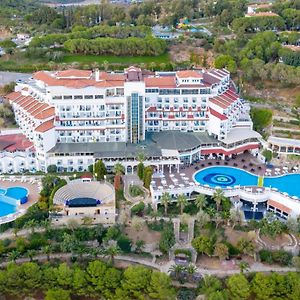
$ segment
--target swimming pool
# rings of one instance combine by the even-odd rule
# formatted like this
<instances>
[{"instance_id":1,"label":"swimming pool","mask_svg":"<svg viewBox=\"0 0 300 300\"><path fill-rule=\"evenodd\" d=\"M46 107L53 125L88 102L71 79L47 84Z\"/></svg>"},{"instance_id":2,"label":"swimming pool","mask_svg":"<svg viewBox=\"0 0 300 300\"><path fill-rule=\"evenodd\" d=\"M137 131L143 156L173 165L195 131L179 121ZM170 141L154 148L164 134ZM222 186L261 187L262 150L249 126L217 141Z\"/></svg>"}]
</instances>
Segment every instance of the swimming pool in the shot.
<instances>
[{"instance_id":1,"label":"swimming pool","mask_svg":"<svg viewBox=\"0 0 300 300\"><path fill-rule=\"evenodd\" d=\"M26 188L20 187L9 187L11 188L3 189L0 188L0 217L2 217L13 213L17 211L17 207L19 203L22 204L27 202L28 196L28 191Z\"/></svg>"},{"instance_id":2,"label":"swimming pool","mask_svg":"<svg viewBox=\"0 0 300 300\"><path fill-rule=\"evenodd\" d=\"M222 166L218 166L214 167L209 167L199 171L194 175L194 180L203 185L208 185L212 187L216 187L218 186L222 188L233 187L237 185L244 186L257 186L258 180L258 176L237 168ZM284 175L275 177L268 177L264 178L264 187L268 187L277 188L279 191L288 193L291 196L296 196L300 198L300 174L288 174Z\"/></svg>"}]
</instances>

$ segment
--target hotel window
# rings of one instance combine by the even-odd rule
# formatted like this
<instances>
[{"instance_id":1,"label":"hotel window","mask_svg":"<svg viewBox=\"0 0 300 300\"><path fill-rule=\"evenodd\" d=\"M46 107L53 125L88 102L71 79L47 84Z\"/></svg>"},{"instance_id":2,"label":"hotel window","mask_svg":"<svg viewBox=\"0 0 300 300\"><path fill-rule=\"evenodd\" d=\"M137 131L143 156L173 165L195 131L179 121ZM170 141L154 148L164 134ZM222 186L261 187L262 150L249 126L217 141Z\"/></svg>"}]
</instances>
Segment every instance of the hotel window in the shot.
<instances>
[{"instance_id":1,"label":"hotel window","mask_svg":"<svg viewBox=\"0 0 300 300\"><path fill-rule=\"evenodd\" d=\"M178 98L174 98L174 103L178 103L179 99L178 101Z\"/></svg>"},{"instance_id":2,"label":"hotel window","mask_svg":"<svg viewBox=\"0 0 300 300\"><path fill-rule=\"evenodd\" d=\"M81 95L75 95L74 98L76 100L83 99L83 96Z\"/></svg>"},{"instance_id":3,"label":"hotel window","mask_svg":"<svg viewBox=\"0 0 300 300\"><path fill-rule=\"evenodd\" d=\"M188 98L184 98L183 101L184 103L188 103Z\"/></svg>"},{"instance_id":4,"label":"hotel window","mask_svg":"<svg viewBox=\"0 0 300 300\"><path fill-rule=\"evenodd\" d=\"M68 100L72 99L72 96L64 96L63 98L64 100Z\"/></svg>"},{"instance_id":5,"label":"hotel window","mask_svg":"<svg viewBox=\"0 0 300 300\"><path fill-rule=\"evenodd\" d=\"M158 103L162 103L162 98L158 98L157 101Z\"/></svg>"},{"instance_id":6,"label":"hotel window","mask_svg":"<svg viewBox=\"0 0 300 300\"><path fill-rule=\"evenodd\" d=\"M95 95L95 99L103 99L105 97L102 95Z\"/></svg>"},{"instance_id":7,"label":"hotel window","mask_svg":"<svg viewBox=\"0 0 300 300\"><path fill-rule=\"evenodd\" d=\"M84 99L93 99L93 95L86 95L85 94Z\"/></svg>"}]
</instances>

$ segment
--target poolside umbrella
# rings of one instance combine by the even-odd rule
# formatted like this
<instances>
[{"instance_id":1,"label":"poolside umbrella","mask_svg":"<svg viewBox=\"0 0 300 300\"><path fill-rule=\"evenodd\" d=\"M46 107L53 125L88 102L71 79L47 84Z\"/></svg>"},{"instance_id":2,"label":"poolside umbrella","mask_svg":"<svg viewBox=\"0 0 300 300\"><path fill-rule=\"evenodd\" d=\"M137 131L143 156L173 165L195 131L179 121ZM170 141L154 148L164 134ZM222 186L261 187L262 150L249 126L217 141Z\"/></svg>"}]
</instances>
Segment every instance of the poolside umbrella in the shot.
<instances>
[{"instance_id":1,"label":"poolside umbrella","mask_svg":"<svg viewBox=\"0 0 300 300\"><path fill-rule=\"evenodd\" d=\"M211 187L207 184L204 184L205 187Z\"/></svg>"},{"instance_id":2,"label":"poolside umbrella","mask_svg":"<svg viewBox=\"0 0 300 300\"><path fill-rule=\"evenodd\" d=\"M172 179L175 175L174 174L170 174L170 176Z\"/></svg>"},{"instance_id":3,"label":"poolside umbrella","mask_svg":"<svg viewBox=\"0 0 300 300\"><path fill-rule=\"evenodd\" d=\"M280 168L275 168L276 173L277 172L280 171Z\"/></svg>"},{"instance_id":4,"label":"poolside umbrella","mask_svg":"<svg viewBox=\"0 0 300 300\"><path fill-rule=\"evenodd\" d=\"M158 189L161 190L163 189L163 186L158 186Z\"/></svg>"},{"instance_id":5,"label":"poolside umbrella","mask_svg":"<svg viewBox=\"0 0 300 300\"><path fill-rule=\"evenodd\" d=\"M176 186L173 185L169 185L169 188L172 189Z\"/></svg>"},{"instance_id":6,"label":"poolside umbrella","mask_svg":"<svg viewBox=\"0 0 300 300\"><path fill-rule=\"evenodd\" d=\"M184 187L184 184L179 184L180 187Z\"/></svg>"},{"instance_id":7,"label":"poolside umbrella","mask_svg":"<svg viewBox=\"0 0 300 300\"><path fill-rule=\"evenodd\" d=\"M283 195L288 196L288 193L286 192L284 192Z\"/></svg>"},{"instance_id":8,"label":"poolside umbrella","mask_svg":"<svg viewBox=\"0 0 300 300\"><path fill-rule=\"evenodd\" d=\"M223 189L219 186L216 186L215 189Z\"/></svg>"},{"instance_id":9,"label":"poolside umbrella","mask_svg":"<svg viewBox=\"0 0 300 300\"><path fill-rule=\"evenodd\" d=\"M180 173L180 176L185 176L187 174L183 173Z\"/></svg>"},{"instance_id":10,"label":"poolside umbrella","mask_svg":"<svg viewBox=\"0 0 300 300\"><path fill-rule=\"evenodd\" d=\"M293 167L295 168L293 169L298 170L298 167L296 166Z\"/></svg>"},{"instance_id":11,"label":"poolside umbrella","mask_svg":"<svg viewBox=\"0 0 300 300\"><path fill-rule=\"evenodd\" d=\"M298 197L296 196L292 196L293 199L298 199Z\"/></svg>"},{"instance_id":12,"label":"poolside umbrella","mask_svg":"<svg viewBox=\"0 0 300 300\"><path fill-rule=\"evenodd\" d=\"M194 186L194 183L193 182L189 182L190 187L191 186Z\"/></svg>"},{"instance_id":13,"label":"poolside umbrella","mask_svg":"<svg viewBox=\"0 0 300 300\"><path fill-rule=\"evenodd\" d=\"M271 172L271 169L266 169L266 172L269 173Z\"/></svg>"},{"instance_id":14,"label":"poolside umbrella","mask_svg":"<svg viewBox=\"0 0 300 300\"><path fill-rule=\"evenodd\" d=\"M276 188L270 188L274 191L278 191L278 189Z\"/></svg>"},{"instance_id":15,"label":"poolside umbrella","mask_svg":"<svg viewBox=\"0 0 300 300\"><path fill-rule=\"evenodd\" d=\"M285 166L284 165L283 170L288 170L288 168L289 167Z\"/></svg>"}]
</instances>

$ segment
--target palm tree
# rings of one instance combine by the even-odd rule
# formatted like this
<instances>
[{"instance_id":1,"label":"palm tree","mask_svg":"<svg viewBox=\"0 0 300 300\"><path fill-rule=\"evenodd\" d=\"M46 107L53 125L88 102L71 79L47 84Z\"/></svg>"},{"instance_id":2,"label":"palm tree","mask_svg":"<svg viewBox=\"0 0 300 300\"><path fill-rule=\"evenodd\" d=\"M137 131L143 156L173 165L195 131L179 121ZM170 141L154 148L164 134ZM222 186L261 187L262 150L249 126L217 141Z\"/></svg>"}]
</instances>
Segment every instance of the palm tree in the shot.
<instances>
[{"instance_id":1,"label":"palm tree","mask_svg":"<svg viewBox=\"0 0 300 300\"><path fill-rule=\"evenodd\" d=\"M43 253L46 254L47 257L47 261L51 260L50 259L50 255L52 252L52 247L51 245L47 245L43 247L42 250Z\"/></svg>"},{"instance_id":2,"label":"palm tree","mask_svg":"<svg viewBox=\"0 0 300 300\"><path fill-rule=\"evenodd\" d=\"M114 182L115 190L118 191L120 187L121 176L124 172L125 171L123 165L120 163L116 163L118 164L115 164L113 171L115 175L114 180Z\"/></svg>"},{"instance_id":3,"label":"palm tree","mask_svg":"<svg viewBox=\"0 0 300 300\"><path fill-rule=\"evenodd\" d=\"M212 197L216 204L216 208L218 212L220 208L220 206L222 202L226 197L224 195L224 191L223 193L222 189L216 189Z\"/></svg>"},{"instance_id":4,"label":"palm tree","mask_svg":"<svg viewBox=\"0 0 300 300\"><path fill-rule=\"evenodd\" d=\"M27 223L26 221L25 227L31 229L31 233L34 233L35 231L36 225L37 227L37 223L33 218L31 221L30 219Z\"/></svg>"},{"instance_id":5,"label":"palm tree","mask_svg":"<svg viewBox=\"0 0 300 300\"><path fill-rule=\"evenodd\" d=\"M200 210L204 208L207 204L206 195L202 194L198 194L196 197L195 202L196 207Z\"/></svg>"},{"instance_id":6,"label":"palm tree","mask_svg":"<svg viewBox=\"0 0 300 300\"><path fill-rule=\"evenodd\" d=\"M216 213L214 218L216 229L218 228L221 223L222 223L223 219L220 213Z\"/></svg>"},{"instance_id":7,"label":"palm tree","mask_svg":"<svg viewBox=\"0 0 300 300\"><path fill-rule=\"evenodd\" d=\"M20 256L20 252L16 250L12 250L9 254L9 260L15 262L16 262L16 259Z\"/></svg>"},{"instance_id":8,"label":"palm tree","mask_svg":"<svg viewBox=\"0 0 300 300\"><path fill-rule=\"evenodd\" d=\"M177 206L180 207L180 212L181 216L183 214L183 210L184 208L188 203L187 197L183 194L179 194L181 195L178 195L177 200Z\"/></svg>"},{"instance_id":9,"label":"palm tree","mask_svg":"<svg viewBox=\"0 0 300 300\"><path fill-rule=\"evenodd\" d=\"M234 208L230 210L230 220L232 224L232 229L234 229L234 227L238 224L242 222L243 218L242 212L238 209Z\"/></svg>"},{"instance_id":10,"label":"palm tree","mask_svg":"<svg viewBox=\"0 0 300 300\"><path fill-rule=\"evenodd\" d=\"M215 208L211 207L208 207L206 211L207 211L207 214L211 217L209 218L213 218L215 216L216 212Z\"/></svg>"},{"instance_id":11,"label":"palm tree","mask_svg":"<svg viewBox=\"0 0 300 300\"><path fill-rule=\"evenodd\" d=\"M164 212L165 216L167 216L167 212L168 206L171 201L171 197L169 193L168 192L164 192L161 197L160 201L162 202L160 203L164 205Z\"/></svg>"},{"instance_id":12,"label":"palm tree","mask_svg":"<svg viewBox=\"0 0 300 300\"><path fill-rule=\"evenodd\" d=\"M250 266L249 267L249 263L244 261L242 261L239 263L240 273L244 274L243 273L248 271Z\"/></svg>"},{"instance_id":13,"label":"palm tree","mask_svg":"<svg viewBox=\"0 0 300 300\"><path fill-rule=\"evenodd\" d=\"M200 227L201 228L205 226L210 220L210 218L209 214L204 211L205 210L200 209L196 216L197 223Z\"/></svg>"},{"instance_id":14,"label":"palm tree","mask_svg":"<svg viewBox=\"0 0 300 300\"><path fill-rule=\"evenodd\" d=\"M170 272L172 276L172 272L173 273L176 280L179 280L182 272L185 271L185 267L181 265L173 264L175 265L172 265L169 269L169 274Z\"/></svg>"},{"instance_id":15,"label":"palm tree","mask_svg":"<svg viewBox=\"0 0 300 300\"><path fill-rule=\"evenodd\" d=\"M29 249L27 252L27 256L29 257L31 262L32 262L33 258L36 254L36 251L33 249Z\"/></svg>"},{"instance_id":16,"label":"palm tree","mask_svg":"<svg viewBox=\"0 0 300 300\"><path fill-rule=\"evenodd\" d=\"M145 161L146 157L144 152L140 152L138 153L136 158L138 162L143 163Z\"/></svg>"},{"instance_id":17,"label":"palm tree","mask_svg":"<svg viewBox=\"0 0 300 300\"><path fill-rule=\"evenodd\" d=\"M190 263L186 268L187 269L185 269L188 274L189 278L191 279L192 276L196 273L197 269L198 268L194 265Z\"/></svg>"},{"instance_id":18,"label":"palm tree","mask_svg":"<svg viewBox=\"0 0 300 300\"><path fill-rule=\"evenodd\" d=\"M51 224L51 221L48 219L44 219L46 220L42 220L40 223L40 226L43 227L46 233L48 232Z\"/></svg>"},{"instance_id":19,"label":"palm tree","mask_svg":"<svg viewBox=\"0 0 300 300\"><path fill-rule=\"evenodd\" d=\"M108 246L108 247L104 249L104 255L109 256L110 258L110 262L113 266L114 264L114 260L115 256L119 254L121 251L121 250L118 245L112 245Z\"/></svg>"}]
</instances>

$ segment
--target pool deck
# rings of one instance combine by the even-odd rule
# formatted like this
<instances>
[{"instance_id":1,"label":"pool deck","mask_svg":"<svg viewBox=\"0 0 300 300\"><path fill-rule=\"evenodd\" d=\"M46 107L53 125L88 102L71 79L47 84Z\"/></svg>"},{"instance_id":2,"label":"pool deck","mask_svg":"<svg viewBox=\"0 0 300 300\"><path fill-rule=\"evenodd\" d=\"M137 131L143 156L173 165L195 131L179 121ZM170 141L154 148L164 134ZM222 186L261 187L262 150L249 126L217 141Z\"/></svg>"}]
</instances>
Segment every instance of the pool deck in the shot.
<instances>
[{"instance_id":1,"label":"pool deck","mask_svg":"<svg viewBox=\"0 0 300 300\"><path fill-rule=\"evenodd\" d=\"M39 189L38 182L35 180L28 180L30 179L23 180L16 178L10 181L8 180L4 180L4 178L0 178L0 188L2 188L6 189L10 187L23 187L27 189L29 193L28 197L28 201L20 206L21 209L26 209L35 203L39 200ZM14 178L12 177L6 177L9 178Z\"/></svg>"},{"instance_id":2,"label":"pool deck","mask_svg":"<svg viewBox=\"0 0 300 300\"><path fill-rule=\"evenodd\" d=\"M188 166L181 166L179 172L174 168L170 170L166 166L163 173L155 173L151 183L153 190L164 190L168 188L185 188L189 187L195 183L193 177L196 172L200 170L208 167L221 166L225 166L238 168L253 174L266 177L270 176L278 176L290 173L295 173L295 169L291 167L288 168L284 166L280 167L275 166L270 169L268 169L266 164L263 163L255 157L249 153L245 153L237 156L236 158L232 158L227 160L215 159L211 159L201 160L198 162ZM251 188L253 192L261 192L263 188L255 186Z\"/></svg>"}]
</instances>

